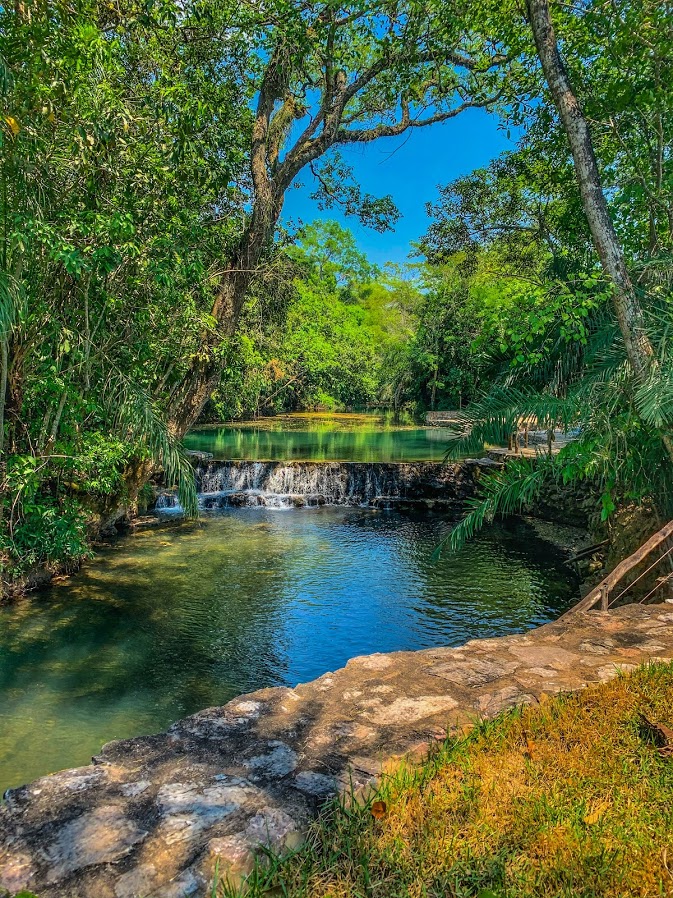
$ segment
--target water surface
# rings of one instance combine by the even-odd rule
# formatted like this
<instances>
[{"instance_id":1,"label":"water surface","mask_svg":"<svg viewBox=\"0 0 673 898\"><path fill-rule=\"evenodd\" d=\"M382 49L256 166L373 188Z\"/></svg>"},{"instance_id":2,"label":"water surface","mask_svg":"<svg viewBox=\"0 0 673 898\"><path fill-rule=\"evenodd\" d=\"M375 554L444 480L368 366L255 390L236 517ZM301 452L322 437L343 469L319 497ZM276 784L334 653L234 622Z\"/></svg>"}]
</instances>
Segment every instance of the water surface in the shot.
<instances>
[{"instance_id":1,"label":"water surface","mask_svg":"<svg viewBox=\"0 0 673 898\"><path fill-rule=\"evenodd\" d=\"M175 719L259 687L305 681L341 666L358 654L462 643L467 639L520 631L556 617L575 598L577 584L558 551L538 538L527 525L492 528L459 554L434 561L431 554L449 525L441 518L359 508L327 507L284 510L233 508L198 523L131 536L104 551L72 579L0 611L0 791L58 769L87 763L105 741L161 730Z\"/></svg>"},{"instance_id":2,"label":"water surface","mask_svg":"<svg viewBox=\"0 0 673 898\"><path fill-rule=\"evenodd\" d=\"M443 460L452 434L448 428L414 426L396 423L390 415L313 413L284 415L255 421L206 428L189 432L184 441L188 449L210 452L218 459L265 461L344 461L367 462L439 462Z\"/></svg>"}]
</instances>

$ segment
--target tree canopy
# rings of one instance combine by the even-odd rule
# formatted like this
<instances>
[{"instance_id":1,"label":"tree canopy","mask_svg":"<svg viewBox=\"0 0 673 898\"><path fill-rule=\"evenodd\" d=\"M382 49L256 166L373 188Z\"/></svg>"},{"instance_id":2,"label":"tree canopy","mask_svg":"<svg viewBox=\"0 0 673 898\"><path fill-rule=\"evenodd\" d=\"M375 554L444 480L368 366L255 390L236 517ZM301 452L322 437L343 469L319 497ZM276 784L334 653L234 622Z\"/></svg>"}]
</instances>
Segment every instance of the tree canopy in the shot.
<instances>
[{"instance_id":1,"label":"tree canopy","mask_svg":"<svg viewBox=\"0 0 673 898\"><path fill-rule=\"evenodd\" d=\"M272 0L262 5L215 0L181 3L23 1L0 11L0 227L0 447L2 451L2 557L7 576L19 576L33 565L75 560L86 552L91 531L144 504L149 476L159 467L193 510L195 486L179 439L195 422L317 406L343 408L380 401L419 415L432 408L458 408L471 432L470 450L505 439L524 418L543 428L572 428L581 434L550 471L533 477L592 478L601 484L605 515L624 497L655 497L663 513L670 501L673 380L670 350L673 229L673 16L669 2L621 0L570 7L557 2L421 2L417 0ZM516 149L443 187L429 207L430 224L409 266L376 268L359 249L353 235L328 217L334 208L384 232L399 214L387 189L373 196L360 185L340 150L457 117L474 107L487 108L519 136ZM300 178L310 183L326 217L288 233L278 227L286 194ZM524 491L516 493L516 470L507 483L494 484L490 514L503 494L511 507L531 493L529 472L523 471ZM592 207L582 167L593 153ZM573 123L582 125L585 157L573 143ZM612 249L607 254L596 227L596 208ZM452 152L438 131L438 152Z\"/></svg>"}]
</instances>

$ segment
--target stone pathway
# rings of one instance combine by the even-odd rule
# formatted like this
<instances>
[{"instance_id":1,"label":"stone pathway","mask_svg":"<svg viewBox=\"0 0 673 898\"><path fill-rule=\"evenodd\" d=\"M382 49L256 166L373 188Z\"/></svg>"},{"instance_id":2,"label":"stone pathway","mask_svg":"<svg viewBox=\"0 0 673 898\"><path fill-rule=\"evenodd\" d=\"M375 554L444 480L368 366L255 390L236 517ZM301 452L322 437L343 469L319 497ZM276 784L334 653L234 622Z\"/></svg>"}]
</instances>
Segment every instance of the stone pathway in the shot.
<instances>
[{"instance_id":1,"label":"stone pathway","mask_svg":"<svg viewBox=\"0 0 673 898\"><path fill-rule=\"evenodd\" d=\"M603 681L650 659L673 659L673 607L631 606L608 613L592 612L521 635L473 641L461 647L374 655L352 659L345 668L298 687L265 689L177 722L166 733L107 744L90 766L58 773L9 792L0 813L0 885L12 893L26 887L44 898L180 898L205 894L218 858L220 867L239 874L248 869L254 850L263 842L279 850L299 845L303 829L326 797L341 789L372 783L387 759L407 753L423 754L432 740L443 739L447 731L516 704L535 702L540 696Z\"/></svg>"}]
</instances>

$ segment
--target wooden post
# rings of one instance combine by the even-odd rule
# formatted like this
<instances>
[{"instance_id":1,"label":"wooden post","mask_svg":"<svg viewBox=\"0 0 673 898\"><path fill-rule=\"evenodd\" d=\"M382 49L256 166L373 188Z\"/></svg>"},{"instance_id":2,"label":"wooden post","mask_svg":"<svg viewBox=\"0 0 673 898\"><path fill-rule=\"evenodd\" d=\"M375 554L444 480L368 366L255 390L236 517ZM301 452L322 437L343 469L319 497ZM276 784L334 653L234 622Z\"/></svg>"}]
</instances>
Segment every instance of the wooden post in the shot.
<instances>
[{"instance_id":1,"label":"wooden post","mask_svg":"<svg viewBox=\"0 0 673 898\"><path fill-rule=\"evenodd\" d=\"M609 599L609 586L603 585L601 589L601 611L608 611Z\"/></svg>"}]
</instances>

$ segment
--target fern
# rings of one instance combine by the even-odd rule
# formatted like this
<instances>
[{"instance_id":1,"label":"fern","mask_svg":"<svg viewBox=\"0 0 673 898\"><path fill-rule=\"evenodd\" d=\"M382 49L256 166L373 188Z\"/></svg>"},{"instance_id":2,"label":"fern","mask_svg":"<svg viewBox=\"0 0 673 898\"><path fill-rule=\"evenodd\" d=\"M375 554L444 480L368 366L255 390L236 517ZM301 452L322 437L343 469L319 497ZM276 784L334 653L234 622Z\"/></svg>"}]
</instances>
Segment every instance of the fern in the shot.
<instances>
[{"instance_id":1,"label":"fern","mask_svg":"<svg viewBox=\"0 0 673 898\"><path fill-rule=\"evenodd\" d=\"M534 459L512 459L503 470L485 475L480 484L480 495L469 503L470 510L442 544L449 542L454 552L484 526L494 520L529 508L550 476L565 483L591 479L601 495L602 518L610 514L619 499L652 499L662 514L673 512L673 469L664 449L660 434L673 431L673 361L670 347L673 321L669 307L650 309L647 326L658 357L645 384L634 385L618 330L608 314L596 317L587 345L534 365L508 369L497 384L460 414L458 421L465 435L453 438L446 459L482 452L487 444L502 445L524 420L530 428L561 431L577 430L578 437L552 458L540 454Z\"/></svg>"}]
</instances>

